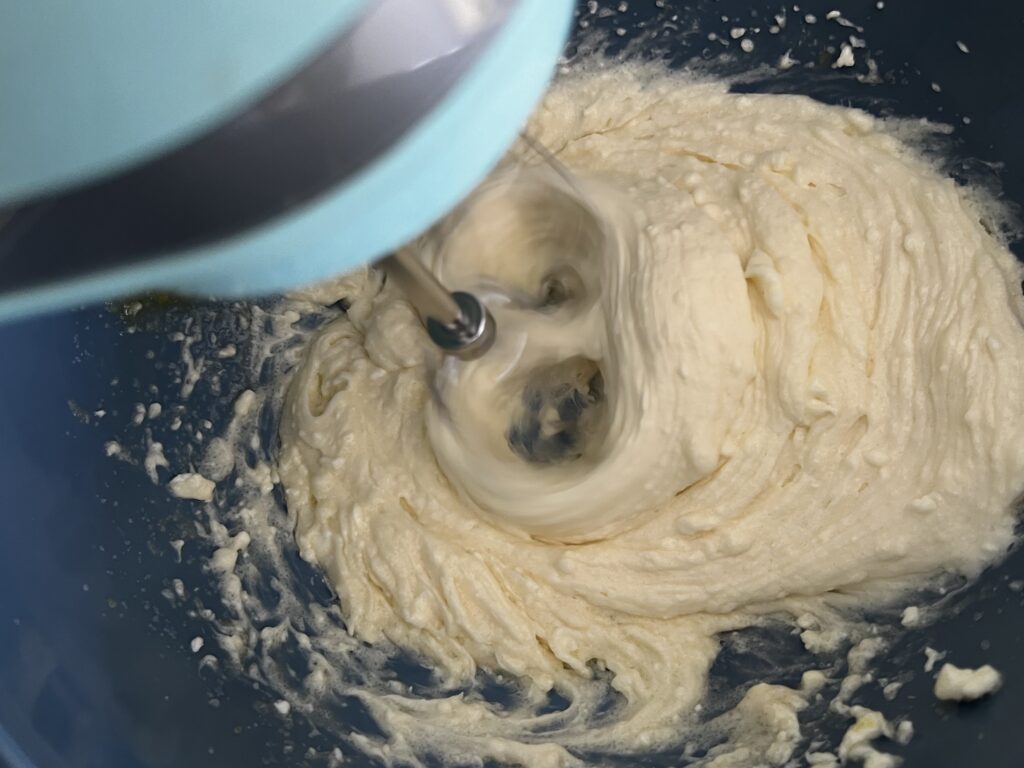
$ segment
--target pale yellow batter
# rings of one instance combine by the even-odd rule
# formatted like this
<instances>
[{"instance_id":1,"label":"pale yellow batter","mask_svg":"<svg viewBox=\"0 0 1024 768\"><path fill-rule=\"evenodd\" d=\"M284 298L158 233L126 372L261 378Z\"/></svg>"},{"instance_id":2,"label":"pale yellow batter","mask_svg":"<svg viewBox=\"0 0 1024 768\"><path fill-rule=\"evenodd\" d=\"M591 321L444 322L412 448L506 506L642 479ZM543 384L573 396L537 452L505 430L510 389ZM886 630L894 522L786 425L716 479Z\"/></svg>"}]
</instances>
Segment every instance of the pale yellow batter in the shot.
<instances>
[{"instance_id":1,"label":"pale yellow batter","mask_svg":"<svg viewBox=\"0 0 1024 768\"><path fill-rule=\"evenodd\" d=\"M536 699L555 686L572 702L569 710L540 720L501 714L469 699L382 700L377 715L407 744L423 738L532 765L573 763L567 747L640 751L679 742L695 715L721 631L752 625L771 615L799 619L809 648L828 647L834 607L887 598L944 570L970 574L1004 553L1012 538L1014 501L1024 485L1024 340L1017 264L979 222L980 209L870 115L793 96L729 94L721 83L694 83L647 68L565 77L553 87L529 129L581 179L575 191L547 171L502 170L447 223L417 246L448 284L490 294L500 330L498 347L478 362L441 367L407 303L371 272L319 289L324 299L349 298L351 310L316 335L295 372L283 417L281 473L302 556L324 568L338 591L351 633L370 643L386 639L426 657L454 686L469 685L481 666L517 676ZM571 357L601 370L605 398L579 458L540 466L512 453L505 433L531 375ZM735 765L786 762L803 693L761 685L736 710L750 732L776 718ZM515 309L500 296L540 297L545 278L568 269L574 297L546 310ZM612 715L595 715L602 669L622 697Z\"/></svg>"}]
</instances>

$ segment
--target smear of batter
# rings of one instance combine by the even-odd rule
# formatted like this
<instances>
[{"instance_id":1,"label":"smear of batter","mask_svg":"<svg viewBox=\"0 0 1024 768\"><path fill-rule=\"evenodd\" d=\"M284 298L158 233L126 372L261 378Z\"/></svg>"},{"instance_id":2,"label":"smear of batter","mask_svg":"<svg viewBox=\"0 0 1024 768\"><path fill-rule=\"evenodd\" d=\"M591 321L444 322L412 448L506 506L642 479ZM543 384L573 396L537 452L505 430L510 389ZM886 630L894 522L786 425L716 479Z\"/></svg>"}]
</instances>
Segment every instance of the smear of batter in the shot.
<instances>
[{"instance_id":1,"label":"smear of batter","mask_svg":"<svg viewBox=\"0 0 1024 768\"><path fill-rule=\"evenodd\" d=\"M962 192L870 115L794 96L730 94L721 83L694 83L647 68L564 77L550 92L529 129L581 178L582 198L543 172L505 167L447 222L416 246L450 285L487 293L499 323L499 346L477 363L439 365L409 307L372 273L319 289L323 299L348 298L349 311L315 335L293 377L283 419L280 471L302 556L322 566L339 593L350 632L370 643L387 640L423 656L449 684L452 695L434 700L392 695L367 698L396 748L491 756L532 765L570 765L590 750L639 752L681 744L694 729L719 633L783 616L797 623L809 648L831 647L842 634L825 626L835 608L883 600L944 571L972 574L1005 552L1012 539L1014 501L1024 484L1024 353L1017 264L980 222L981 211ZM798 690L758 684L731 713L702 726L738 739L715 752L722 765L783 764L800 737L795 714L820 685ZM527 388L538 376L572 385L580 396L573 413L543 412L533 424ZM470 693L480 668L511 674L522 685L521 702L504 710ZM566 706L543 706L553 688Z\"/></svg>"}]
</instances>

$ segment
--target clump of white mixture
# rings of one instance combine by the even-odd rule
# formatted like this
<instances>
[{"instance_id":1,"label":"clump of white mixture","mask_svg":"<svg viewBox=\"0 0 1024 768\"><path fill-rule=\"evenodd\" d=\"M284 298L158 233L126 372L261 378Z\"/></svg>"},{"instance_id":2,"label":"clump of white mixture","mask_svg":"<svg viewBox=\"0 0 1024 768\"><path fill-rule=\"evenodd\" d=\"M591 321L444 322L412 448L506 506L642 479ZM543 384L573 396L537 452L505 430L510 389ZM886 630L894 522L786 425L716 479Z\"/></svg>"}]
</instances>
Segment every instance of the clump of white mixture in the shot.
<instances>
[{"instance_id":1,"label":"clump of white mixture","mask_svg":"<svg viewBox=\"0 0 1024 768\"><path fill-rule=\"evenodd\" d=\"M1024 353L1018 268L1010 253L985 230L962 191L869 115L796 96L731 94L719 83L694 83L658 70L620 69L565 77L553 87L529 129L579 177L586 210L566 203L565 188L505 168L436 235L420 245L449 285L493 294L540 296L550 274L573 273L579 295L551 309L497 303L499 346L476 363L438 365L409 306L373 273L319 289L326 301L347 297L350 310L314 336L293 376L281 427L281 474L302 557L321 565L337 589L350 632L369 643L387 640L424 657L451 686L452 696L423 700L394 691L366 699L397 748L485 756L536 766L573 764L588 750L639 752L681 744L694 726L720 633L779 617L799 621L809 647L829 646L825 624L845 593L879 601L942 572L973 573L1005 552L1013 537L1014 501L1024 485ZM601 416L578 456L546 464L530 463L509 446L507 430L530 374L568 359L580 360L603 377ZM718 727L735 733L732 765L785 764L800 736L796 718L809 692L759 684ZM502 711L462 692L481 668L502 671L522 684L522 700ZM611 228L580 252L564 246L590 214ZM570 702L564 710L537 714L550 688Z\"/></svg>"},{"instance_id":2,"label":"clump of white mixture","mask_svg":"<svg viewBox=\"0 0 1024 768\"><path fill-rule=\"evenodd\" d=\"M962 669L946 662L941 669L934 686L934 692L936 697L943 700L970 701L981 698L997 691L1002 686L1002 675L990 665L984 665L976 669Z\"/></svg>"}]
</instances>

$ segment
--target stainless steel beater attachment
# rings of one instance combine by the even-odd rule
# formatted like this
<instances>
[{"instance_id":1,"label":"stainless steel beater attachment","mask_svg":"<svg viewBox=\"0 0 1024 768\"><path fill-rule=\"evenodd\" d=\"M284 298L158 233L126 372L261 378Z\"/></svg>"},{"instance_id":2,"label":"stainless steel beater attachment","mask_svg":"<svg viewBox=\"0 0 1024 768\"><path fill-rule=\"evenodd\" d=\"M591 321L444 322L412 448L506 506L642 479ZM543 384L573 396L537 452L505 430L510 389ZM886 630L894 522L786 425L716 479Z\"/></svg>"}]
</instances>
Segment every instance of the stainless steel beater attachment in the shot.
<instances>
[{"instance_id":1,"label":"stainless steel beater attachment","mask_svg":"<svg viewBox=\"0 0 1024 768\"><path fill-rule=\"evenodd\" d=\"M444 352L465 359L473 359L485 353L494 342L496 329L493 317L476 296L462 291L451 292L409 251L389 255L381 262L389 277L394 280L418 313L432 341ZM576 194L582 197L582 193L572 173L540 142L524 131L520 134L523 142L561 177Z\"/></svg>"},{"instance_id":2,"label":"stainless steel beater attachment","mask_svg":"<svg viewBox=\"0 0 1024 768\"><path fill-rule=\"evenodd\" d=\"M476 296L462 291L449 292L414 254L407 251L390 255L383 260L383 265L390 279L394 280L419 315L432 341L443 351L463 359L473 359L482 355L491 347L495 338L495 320Z\"/></svg>"}]
</instances>

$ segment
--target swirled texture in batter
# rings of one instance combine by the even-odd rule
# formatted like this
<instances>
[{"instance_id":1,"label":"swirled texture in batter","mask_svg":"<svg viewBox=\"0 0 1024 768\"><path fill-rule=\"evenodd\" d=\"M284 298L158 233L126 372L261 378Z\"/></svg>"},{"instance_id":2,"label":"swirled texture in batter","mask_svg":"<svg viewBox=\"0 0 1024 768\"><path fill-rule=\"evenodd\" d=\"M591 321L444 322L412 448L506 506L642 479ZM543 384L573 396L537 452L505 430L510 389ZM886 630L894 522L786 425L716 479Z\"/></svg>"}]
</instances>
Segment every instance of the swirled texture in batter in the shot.
<instances>
[{"instance_id":1,"label":"swirled texture in batter","mask_svg":"<svg viewBox=\"0 0 1024 768\"><path fill-rule=\"evenodd\" d=\"M582 205L554 181L505 168L447 224L418 246L453 287L490 290L502 332L493 355L439 374L410 308L374 275L354 277L336 289L352 302L347 314L317 334L294 375L283 421L281 473L302 556L323 566L339 593L351 633L369 642L387 639L429 658L454 689L470 685L481 666L518 676L528 691L522 707L504 712L460 695L430 702L391 696L385 723L409 741L436 732L445 743L534 765L571 763L570 749L642 750L679 742L694 717L722 631L754 624L770 614L824 612L845 594L885 596L945 570L971 574L1003 553L1012 539L1014 501L1024 482L1024 349L1016 263L986 230L962 191L869 115L794 96L729 94L725 86L639 70L569 76L557 83L533 119L531 131L580 177L586 196ZM586 431L564 439L576 452L545 463L515 452L509 432L531 376L567 361L595 420ZM794 740L779 737L762 749L765 762L784 763ZM570 702L554 712L535 708L554 687ZM546 304L551 275L574 270ZM585 224L594 211L611 229L597 236ZM757 687L743 703L755 713L767 694ZM447 413L432 398L440 386Z\"/></svg>"}]
</instances>

